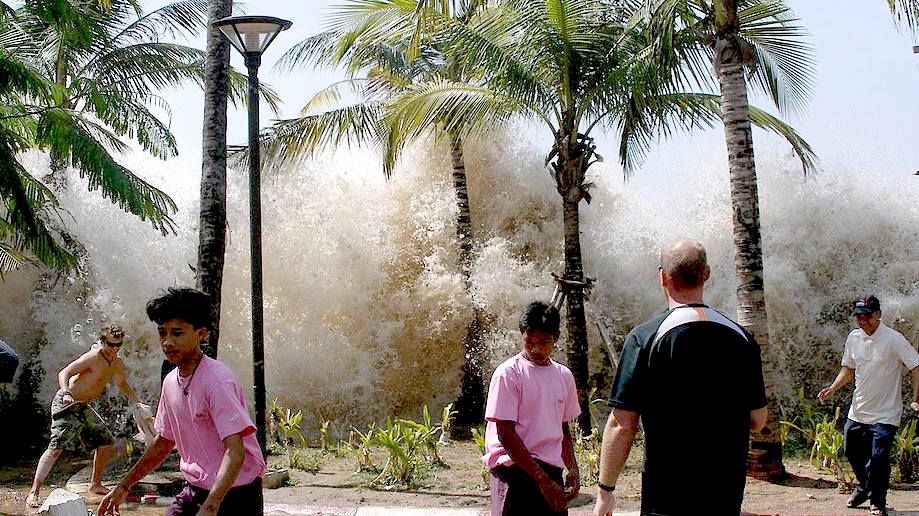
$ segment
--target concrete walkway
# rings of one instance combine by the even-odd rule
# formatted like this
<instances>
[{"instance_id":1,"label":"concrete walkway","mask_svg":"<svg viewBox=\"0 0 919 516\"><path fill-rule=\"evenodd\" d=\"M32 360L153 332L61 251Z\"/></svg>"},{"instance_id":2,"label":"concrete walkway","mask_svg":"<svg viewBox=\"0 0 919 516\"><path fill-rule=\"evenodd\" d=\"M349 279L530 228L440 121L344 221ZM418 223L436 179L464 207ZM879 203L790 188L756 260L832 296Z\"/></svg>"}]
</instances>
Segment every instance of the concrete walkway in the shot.
<instances>
[{"instance_id":1,"label":"concrete walkway","mask_svg":"<svg viewBox=\"0 0 919 516\"><path fill-rule=\"evenodd\" d=\"M486 509L436 508L377 507L352 507L348 508L309 506L299 506L284 504L265 503L265 516L487 516L491 513ZM569 516L588 516L592 512L587 509L578 509L569 511ZM616 516L639 516L639 512L616 512Z\"/></svg>"}]
</instances>

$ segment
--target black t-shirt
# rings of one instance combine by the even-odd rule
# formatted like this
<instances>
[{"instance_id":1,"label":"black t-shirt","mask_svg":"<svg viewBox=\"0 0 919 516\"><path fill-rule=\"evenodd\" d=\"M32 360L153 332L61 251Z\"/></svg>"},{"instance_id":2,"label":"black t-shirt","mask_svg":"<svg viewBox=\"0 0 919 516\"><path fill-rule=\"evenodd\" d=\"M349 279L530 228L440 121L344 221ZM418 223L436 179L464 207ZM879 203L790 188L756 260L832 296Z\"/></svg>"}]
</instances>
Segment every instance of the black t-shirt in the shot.
<instances>
[{"instance_id":1,"label":"black t-shirt","mask_svg":"<svg viewBox=\"0 0 919 516\"><path fill-rule=\"evenodd\" d=\"M12 382L17 368L19 364L19 357L12 348L0 339L0 383L7 383Z\"/></svg>"},{"instance_id":2,"label":"black t-shirt","mask_svg":"<svg viewBox=\"0 0 919 516\"><path fill-rule=\"evenodd\" d=\"M633 329L626 338L609 398L612 407L639 412L645 438L645 458L642 482L642 514L672 514L739 515L743 495L749 438L750 411L766 405L759 346L742 327L709 307L699 304L671 309Z\"/></svg>"}]
</instances>

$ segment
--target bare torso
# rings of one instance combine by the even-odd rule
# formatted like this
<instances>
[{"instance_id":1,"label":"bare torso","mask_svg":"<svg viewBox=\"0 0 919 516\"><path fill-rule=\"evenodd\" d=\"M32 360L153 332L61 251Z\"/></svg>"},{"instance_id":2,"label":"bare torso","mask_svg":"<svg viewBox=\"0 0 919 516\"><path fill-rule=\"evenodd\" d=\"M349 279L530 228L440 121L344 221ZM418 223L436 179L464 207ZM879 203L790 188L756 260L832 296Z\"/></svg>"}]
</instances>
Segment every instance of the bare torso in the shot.
<instances>
[{"instance_id":1,"label":"bare torso","mask_svg":"<svg viewBox=\"0 0 919 516\"><path fill-rule=\"evenodd\" d=\"M75 400L85 402L90 402L97 398L105 389L108 382L114 375L123 374L123 361L121 357L116 355L112 357L111 363L99 346L94 346L92 349L66 367L59 375L62 385L65 384Z\"/></svg>"}]
</instances>

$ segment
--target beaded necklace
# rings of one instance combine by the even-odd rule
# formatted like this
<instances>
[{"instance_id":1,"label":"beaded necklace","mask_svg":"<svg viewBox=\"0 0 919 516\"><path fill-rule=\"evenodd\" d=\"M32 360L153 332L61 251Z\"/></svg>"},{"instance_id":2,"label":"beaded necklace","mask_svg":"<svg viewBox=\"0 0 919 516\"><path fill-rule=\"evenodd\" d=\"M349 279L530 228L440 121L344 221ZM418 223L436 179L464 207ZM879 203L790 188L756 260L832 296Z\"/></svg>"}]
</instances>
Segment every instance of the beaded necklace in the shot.
<instances>
[{"instance_id":1,"label":"beaded necklace","mask_svg":"<svg viewBox=\"0 0 919 516\"><path fill-rule=\"evenodd\" d=\"M183 395L188 398L189 389L195 374L200 363L202 361L203 355L199 354L198 359L193 369L191 374L188 378L188 382L182 389ZM180 375L177 372L177 382L178 384ZM179 386L182 387L180 383L179 382Z\"/></svg>"}]
</instances>

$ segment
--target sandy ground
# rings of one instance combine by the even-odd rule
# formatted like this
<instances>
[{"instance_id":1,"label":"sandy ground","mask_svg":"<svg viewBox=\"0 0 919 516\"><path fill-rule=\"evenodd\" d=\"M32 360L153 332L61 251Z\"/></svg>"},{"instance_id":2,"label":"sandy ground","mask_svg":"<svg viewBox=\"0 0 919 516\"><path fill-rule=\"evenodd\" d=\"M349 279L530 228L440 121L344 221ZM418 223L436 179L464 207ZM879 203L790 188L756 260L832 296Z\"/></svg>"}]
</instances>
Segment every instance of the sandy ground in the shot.
<instances>
[{"instance_id":1,"label":"sandy ground","mask_svg":"<svg viewBox=\"0 0 919 516\"><path fill-rule=\"evenodd\" d=\"M419 488L403 491L370 489L362 486L374 477L365 473L355 474L353 457L314 453L313 465L320 469L315 473L293 470L290 484L264 492L266 503L335 507L380 506L486 508L488 501L488 493L481 478L481 470L474 444L465 442L451 444L444 448L442 454L447 467L431 467ZM743 510L758 514L867 515L867 508L852 510L845 508L846 495L838 492L832 478L818 473L801 461L787 459L788 479L778 484L748 478ZM23 463L0 467L0 514L7 515L31 514L23 506L32 472L31 466ZM617 486L618 501L617 510L634 511L639 509L640 475L640 450L633 450L625 471ZM889 494L889 505L895 515L919 515L919 484L893 486ZM42 491L45 496L56 486L62 486L82 463L74 464L59 464L52 473L50 484ZM125 515L145 516L162 515L163 507L127 506L122 511ZM583 510L592 507L594 487L582 487L582 493L571 505ZM270 464L283 464L283 458L271 456ZM99 499L89 499L90 507L94 509ZM699 514L704 514L704 500L700 500ZM376 459L381 465L384 460L381 453Z\"/></svg>"}]
</instances>

